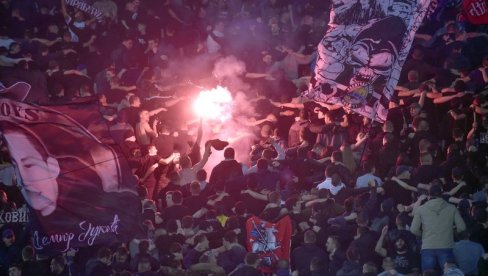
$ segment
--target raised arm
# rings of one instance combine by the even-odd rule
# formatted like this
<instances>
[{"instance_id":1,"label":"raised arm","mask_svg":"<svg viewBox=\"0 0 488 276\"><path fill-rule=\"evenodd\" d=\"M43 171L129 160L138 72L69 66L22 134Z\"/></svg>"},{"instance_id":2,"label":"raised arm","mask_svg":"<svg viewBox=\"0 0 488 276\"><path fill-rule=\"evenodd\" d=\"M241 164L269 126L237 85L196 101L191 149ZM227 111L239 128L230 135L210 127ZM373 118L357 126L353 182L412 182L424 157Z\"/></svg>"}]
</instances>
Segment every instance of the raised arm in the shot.
<instances>
[{"instance_id":1,"label":"raised arm","mask_svg":"<svg viewBox=\"0 0 488 276\"><path fill-rule=\"evenodd\" d=\"M167 109L163 107L162 107L160 108L159 108L149 111L149 116L153 116L163 111L167 111Z\"/></svg>"},{"instance_id":2,"label":"raised arm","mask_svg":"<svg viewBox=\"0 0 488 276\"><path fill-rule=\"evenodd\" d=\"M457 114L454 110L449 110L449 112L448 112L451 117L455 120L460 120L466 118L466 114L462 113L461 114Z\"/></svg>"},{"instance_id":3,"label":"raised arm","mask_svg":"<svg viewBox=\"0 0 488 276\"><path fill-rule=\"evenodd\" d=\"M351 149L354 150L355 150L361 146L366 140L369 136L368 134L364 134L355 144L351 145Z\"/></svg>"},{"instance_id":4,"label":"raised arm","mask_svg":"<svg viewBox=\"0 0 488 276\"><path fill-rule=\"evenodd\" d=\"M187 23L180 18L178 16L170 7L168 10L169 15L174 19L180 23L184 25L187 25Z\"/></svg>"},{"instance_id":5,"label":"raised arm","mask_svg":"<svg viewBox=\"0 0 488 276\"><path fill-rule=\"evenodd\" d=\"M160 166L158 165L160 164L156 163L154 164L147 170L145 174L140 180L140 182L144 182L148 177L154 173L154 171Z\"/></svg>"},{"instance_id":6,"label":"raised arm","mask_svg":"<svg viewBox=\"0 0 488 276\"><path fill-rule=\"evenodd\" d=\"M418 190L417 188L407 184L407 183L399 179L395 176L390 179L395 182L404 189L411 191L417 192Z\"/></svg>"},{"instance_id":7,"label":"raised arm","mask_svg":"<svg viewBox=\"0 0 488 276\"><path fill-rule=\"evenodd\" d=\"M49 47L50 47L56 43L62 41L62 38L58 38L54 40L50 40L39 38L35 37L37 38L32 38L31 41L36 41L40 43Z\"/></svg>"},{"instance_id":8,"label":"raised arm","mask_svg":"<svg viewBox=\"0 0 488 276\"><path fill-rule=\"evenodd\" d=\"M425 91L420 92L420 97L418 102L421 107L422 108L423 108L425 104L425 100L427 95L427 91L423 90Z\"/></svg>"},{"instance_id":9,"label":"raised arm","mask_svg":"<svg viewBox=\"0 0 488 276\"><path fill-rule=\"evenodd\" d=\"M200 145L203 134L203 119L200 119L199 122L199 124L197 132L197 136L194 144L196 145Z\"/></svg>"},{"instance_id":10,"label":"raised arm","mask_svg":"<svg viewBox=\"0 0 488 276\"><path fill-rule=\"evenodd\" d=\"M413 96L417 91L418 93L418 89L410 90L409 90L405 88L404 89L406 90L398 89L400 90L398 94L399 97L408 97Z\"/></svg>"},{"instance_id":11,"label":"raised arm","mask_svg":"<svg viewBox=\"0 0 488 276\"><path fill-rule=\"evenodd\" d=\"M431 40L432 38L432 36L427 34L423 34L417 33L416 35L415 33L415 38L421 39L427 41Z\"/></svg>"},{"instance_id":12,"label":"raised arm","mask_svg":"<svg viewBox=\"0 0 488 276\"><path fill-rule=\"evenodd\" d=\"M275 102L270 100L270 103L275 106L278 107L283 107L299 109L304 108L304 104L302 103L285 103Z\"/></svg>"},{"instance_id":13,"label":"raised arm","mask_svg":"<svg viewBox=\"0 0 488 276\"><path fill-rule=\"evenodd\" d=\"M488 38L488 34L481 32L468 32L470 33L465 33L465 37L468 38L483 37Z\"/></svg>"},{"instance_id":14,"label":"raised arm","mask_svg":"<svg viewBox=\"0 0 488 276\"><path fill-rule=\"evenodd\" d=\"M246 193L250 195L252 197L256 199L264 201L268 201L268 196L266 194L262 194L254 191L252 190L246 189L248 190L244 190L240 193Z\"/></svg>"},{"instance_id":15,"label":"raised arm","mask_svg":"<svg viewBox=\"0 0 488 276\"><path fill-rule=\"evenodd\" d=\"M181 101L185 99L185 97L176 97L178 98L171 99L167 101L164 103L164 107L168 108L173 106L180 102Z\"/></svg>"},{"instance_id":16,"label":"raised arm","mask_svg":"<svg viewBox=\"0 0 488 276\"><path fill-rule=\"evenodd\" d=\"M85 48L86 48L92 45L96 38L96 35L92 35L88 41L82 44L84 45L81 45Z\"/></svg>"},{"instance_id":17,"label":"raised arm","mask_svg":"<svg viewBox=\"0 0 488 276\"><path fill-rule=\"evenodd\" d=\"M447 96L442 96L433 100L434 104L442 104L452 100L453 99L464 96L465 94L462 92L458 92L458 93L453 95Z\"/></svg>"},{"instance_id":18,"label":"raised arm","mask_svg":"<svg viewBox=\"0 0 488 276\"><path fill-rule=\"evenodd\" d=\"M325 198L315 198L317 199L313 199L306 202L305 205L306 208L312 207L314 204L319 203L325 202L329 199Z\"/></svg>"},{"instance_id":19,"label":"raised arm","mask_svg":"<svg viewBox=\"0 0 488 276\"><path fill-rule=\"evenodd\" d=\"M379 254L383 258L387 256L387 250L384 248L383 243L384 245L384 240L388 232L388 225L385 225L382 230L381 234L376 244L375 248L375 252Z\"/></svg>"},{"instance_id":20,"label":"raised arm","mask_svg":"<svg viewBox=\"0 0 488 276\"><path fill-rule=\"evenodd\" d=\"M467 136L467 140L469 141L473 139L475 135L476 130L477 130L478 125L475 121L472 125L472 127L468 133Z\"/></svg>"},{"instance_id":21,"label":"raised arm","mask_svg":"<svg viewBox=\"0 0 488 276\"><path fill-rule=\"evenodd\" d=\"M250 120L244 122L245 125L248 126L257 126L263 123L268 122L276 122L277 120L276 116L275 116L272 114L268 114L266 118L258 120L253 119L255 120L254 121Z\"/></svg>"},{"instance_id":22,"label":"raised arm","mask_svg":"<svg viewBox=\"0 0 488 276\"><path fill-rule=\"evenodd\" d=\"M433 90L432 92L428 92L427 95L428 98L431 99L435 99L437 98L442 97L442 93L440 93L437 91L434 92Z\"/></svg>"},{"instance_id":23,"label":"raised arm","mask_svg":"<svg viewBox=\"0 0 488 276\"><path fill-rule=\"evenodd\" d=\"M321 106L326 108L331 111L336 110L340 108L341 108L343 107L339 104L333 104L333 105L325 103L326 102L317 102L316 100L316 104L317 103Z\"/></svg>"},{"instance_id":24,"label":"raised arm","mask_svg":"<svg viewBox=\"0 0 488 276\"><path fill-rule=\"evenodd\" d=\"M69 16L67 12L66 5L66 4L65 0L61 0L61 11L65 19L69 18Z\"/></svg>"},{"instance_id":25,"label":"raised arm","mask_svg":"<svg viewBox=\"0 0 488 276\"><path fill-rule=\"evenodd\" d=\"M197 171L203 169L203 168L208 161L209 157L211 153L211 145L210 143L206 143L205 146L205 150L201 160L196 164L193 167L194 170Z\"/></svg>"},{"instance_id":26,"label":"raised arm","mask_svg":"<svg viewBox=\"0 0 488 276\"><path fill-rule=\"evenodd\" d=\"M266 73L259 73L247 72L246 74L245 72L245 77L248 78L271 78L271 75Z\"/></svg>"},{"instance_id":27,"label":"raised arm","mask_svg":"<svg viewBox=\"0 0 488 276\"><path fill-rule=\"evenodd\" d=\"M97 19L96 17L93 17L87 20L85 20L85 24L88 26L95 22Z\"/></svg>"},{"instance_id":28,"label":"raised arm","mask_svg":"<svg viewBox=\"0 0 488 276\"><path fill-rule=\"evenodd\" d=\"M284 46L280 46L282 47L278 48L279 51L287 52L287 54L291 56L295 59L297 63L302 64L309 64L313 59L313 55L309 54L310 55L305 55L294 51Z\"/></svg>"},{"instance_id":29,"label":"raised arm","mask_svg":"<svg viewBox=\"0 0 488 276\"><path fill-rule=\"evenodd\" d=\"M459 181L455 187L450 190L450 191L446 193L451 196L455 195L463 186L466 186L466 182L464 181Z\"/></svg>"},{"instance_id":30,"label":"raised arm","mask_svg":"<svg viewBox=\"0 0 488 276\"><path fill-rule=\"evenodd\" d=\"M286 153L283 147L277 141L273 140L272 143L273 146L277 153L277 158L276 156L275 160L284 160L286 157Z\"/></svg>"},{"instance_id":31,"label":"raised arm","mask_svg":"<svg viewBox=\"0 0 488 276\"><path fill-rule=\"evenodd\" d=\"M220 201L226 196L227 196L229 195L225 192L220 194L216 197L216 198L212 200L213 199L208 200L207 203L210 206L215 206L216 203Z\"/></svg>"},{"instance_id":32,"label":"raised arm","mask_svg":"<svg viewBox=\"0 0 488 276\"><path fill-rule=\"evenodd\" d=\"M488 108L486 108L478 106L474 106L474 109L476 113L481 115L488 114Z\"/></svg>"},{"instance_id":33,"label":"raised arm","mask_svg":"<svg viewBox=\"0 0 488 276\"><path fill-rule=\"evenodd\" d=\"M478 69L481 73L483 78L483 81L486 83L488 83L488 73L487 75L486 71L484 67L482 67Z\"/></svg>"},{"instance_id":34,"label":"raised arm","mask_svg":"<svg viewBox=\"0 0 488 276\"><path fill-rule=\"evenodd\" d=\"M166 165L172 162L179 154L180 153L172 153L169 157L165 158L161 158L158 162L160 164L164 164Z\"/></svg>"}]
</instances>

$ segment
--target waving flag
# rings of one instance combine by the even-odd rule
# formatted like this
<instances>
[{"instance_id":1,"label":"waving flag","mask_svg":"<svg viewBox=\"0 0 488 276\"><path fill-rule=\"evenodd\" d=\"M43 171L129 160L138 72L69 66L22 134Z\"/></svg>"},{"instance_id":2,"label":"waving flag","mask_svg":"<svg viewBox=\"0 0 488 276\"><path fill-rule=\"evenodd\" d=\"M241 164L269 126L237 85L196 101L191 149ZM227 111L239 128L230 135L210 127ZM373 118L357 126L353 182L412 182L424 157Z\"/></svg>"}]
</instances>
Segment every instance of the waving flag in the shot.
<instances>
[{"instance_id":1,"label":"waving flag","mask_svg":"<svg viewBox=\"0 0 488 276\"><path fill-rule=\"evenodd\" d=\"M135 187L135 180L120 152L111 138L107 126L101 117L98 107L92 103L60 106L38 106L3 98L0 101L0 133L7 144L16 173L17 183L29 208L29 225L32 231L33 245L37 251L47 254L56 254L73 248L124 241L143 233L139 227L141 208Z\"/></svg>"},{"instance_id":2,"label":"waving flag","mask_svg":"<svg viewBox=\"0 0 488 276\"><path fill-rule=\"evenodd\" d=\"M31 85L25 82L17 82L12 85L8 87L5 87L1 81L0 83L0 96L21 101L24 101L27 97L30 91L31 87Z\"/></svg>"},{"instance_id":3,"label":"waving flag","mask_svg":"<svg viewBox=\"0 0 488 276\"><path fill-rule=\"evenodd\" d=\"M285 216L276 223L272 223L253 216L247 220L246 224L247 242L247 248L249 252L257 253L260 257L264 266L261 271L269 273L273 271L277 261L282 259L289 260L290 258L291 234L292 231L291 220L289 216Z\"/></svg>"},{"instance_id":4,"label":"waving flag","mask_svg":"<svg viewBox=\"0 0 488 276\"><path fill-rule=\"evenodd\" d=\"M381 122L386 119L388 104L399 78L402 66L409 52L415 33L420 25L428 9L430 0L359 0L333 0L328 30L318 46L318 54L316 67L309 91L304 92L302 96L318 101L341 105L348 109Z\"/></svg>"},{"instance_id":5,"label":"waving flag","mask_svg":"<svg viewBox=\"0 0 488 276\"><path fill-rule=\"evenodd\" d=\"M487 0L464 0L462 5L463 7L464 14L470 23L474 24L488 24L488 7Z\"/></svg>"},{"instance_id":6,"label":"waving flag","mask_svg":"<svg viewBox=\"0 0 488 276\"><path fill-rule=\"evenodd\" d=\"M65 2L69 5L74 7L75 8L79 9L84 12L100 20L101 19L103 15L102 11L99 10L93 6L84 1L80 0L65 0Z\"/></svg>"}]
</instances>

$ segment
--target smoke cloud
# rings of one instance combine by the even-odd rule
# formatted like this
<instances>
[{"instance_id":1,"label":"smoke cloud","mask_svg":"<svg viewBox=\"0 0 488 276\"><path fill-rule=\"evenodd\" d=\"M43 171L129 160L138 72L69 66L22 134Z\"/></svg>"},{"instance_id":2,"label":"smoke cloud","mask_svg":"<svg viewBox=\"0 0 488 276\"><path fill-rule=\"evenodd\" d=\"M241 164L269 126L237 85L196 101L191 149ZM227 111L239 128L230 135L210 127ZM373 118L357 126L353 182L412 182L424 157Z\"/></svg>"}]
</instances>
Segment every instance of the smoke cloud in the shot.
<instances>
[{"instance_id":1,"label":"smoke cloud","mask_svg":"<svg viewBox=\"0 0 488 276\"><path fill-rule=\"evenodd\" d=\"M230 91L233 96L232 114L231 119L223 123L217 122L208 122L208 127L212 131L206 131L203 139L214 139L216 138L230 142L230 147L235 148L236 156L236 160L250 166L250 149L256 139L256 127L250 127L246 124L254 116L255 110L250 100L255 94L250 85L244 81L244 77L246 70L245 63L233 56L227 56L216 61L212 71L213 76L217 79L221 86L226 87ZM205 168L208 172L223 159L223 152L214 152L211 156Z\"/></svg>"}]
</instances>

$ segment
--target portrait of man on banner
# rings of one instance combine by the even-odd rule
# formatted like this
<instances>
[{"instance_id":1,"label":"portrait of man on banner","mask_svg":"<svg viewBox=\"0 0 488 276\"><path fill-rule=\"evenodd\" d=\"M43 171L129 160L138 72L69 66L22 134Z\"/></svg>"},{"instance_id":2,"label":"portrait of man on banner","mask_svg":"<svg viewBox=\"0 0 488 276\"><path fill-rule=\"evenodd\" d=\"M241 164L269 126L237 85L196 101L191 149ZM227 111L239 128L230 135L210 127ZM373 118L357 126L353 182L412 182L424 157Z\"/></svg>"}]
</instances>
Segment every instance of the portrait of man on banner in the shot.
<instances>
[{"instance_id":1,"label":"portrait of man on banner","mask_svg":"<svg viewBox=\"0 0 488 276\"><path fill-rule=\"evenodd\" d=\"M52 114L44 115L40 110L39 120L33 123L0 121L3 138L7 144L16 173L16 182L26 202L31 209L30 218L35 248L40 251L65 251L70 248L123 240L140 231L134 222L139 222L140 202L135 189L135 179L131 174L117 149L97 138L104 133L103 127L94 133L78 122L68 125L64 114L58 118ZM55 236L67 237L60 242Z\"/></svg>"}]
</instances>

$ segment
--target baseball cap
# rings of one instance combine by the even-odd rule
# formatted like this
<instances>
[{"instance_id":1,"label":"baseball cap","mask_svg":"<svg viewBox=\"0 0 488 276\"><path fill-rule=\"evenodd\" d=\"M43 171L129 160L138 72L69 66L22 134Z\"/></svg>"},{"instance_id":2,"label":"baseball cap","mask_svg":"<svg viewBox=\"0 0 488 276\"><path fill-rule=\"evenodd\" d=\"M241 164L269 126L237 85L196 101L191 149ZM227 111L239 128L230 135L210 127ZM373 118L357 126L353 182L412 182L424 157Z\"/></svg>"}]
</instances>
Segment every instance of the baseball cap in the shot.
<instances>
[{"instance_id":1,"label":"baseball cap","mask_svg":"<svg viewBox=\"0 0 488 276\"><path fill-rule=\"evenodd\" d=\"M223 141L219 139L214 139L206 142L206 143L210 143L211 146L216 150L222 150L229 145L229 143L225 141Z\"/></svg>"}]
</instances>

